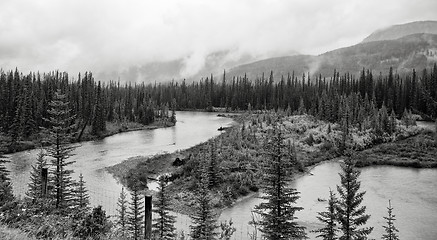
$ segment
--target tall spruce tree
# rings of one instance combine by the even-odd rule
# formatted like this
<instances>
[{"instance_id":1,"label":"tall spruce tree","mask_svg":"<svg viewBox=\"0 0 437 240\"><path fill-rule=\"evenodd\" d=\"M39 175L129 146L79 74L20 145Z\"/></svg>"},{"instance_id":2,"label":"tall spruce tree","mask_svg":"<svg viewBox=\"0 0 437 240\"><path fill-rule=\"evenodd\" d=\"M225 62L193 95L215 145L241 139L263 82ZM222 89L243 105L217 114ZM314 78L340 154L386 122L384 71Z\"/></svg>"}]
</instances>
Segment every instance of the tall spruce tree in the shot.
<instances>
[{"instance_id":1,"label":"tall spruce tree","mask_svg":"<svg viewBox=\"0 0 437 240\"><path fill-rule=\"evenodd\" d=\"M83 180L83 176L81 172L79 176L79 181L78 181L74 190L74 203L73 208L80 214L84 214L88 212L89 210L89 203L90 205L89 199L89 195L85 185L86 182Z\"/></svg>"},{"instance_id":2,"label":"tall spruce tree","mask_svg":"<svg viewBox=\"0 0 437 240\"><path fill-rule=\"evenodd\" d=\"M257 223L260 227L260 230L265 238L270 240L291 239L302 239L306 238L305 227L297 225L295 213L304 208L295 206L295 202L299 197L299 193L289 185L292 180L293 162L293 156L288 149L284 141L285 140L279 128L276 126L266 142L264 149L266 157L262 164L262 170L263 176L261 180L262 187L264 194L260 198L265 201L256 206L254 212L260 215L262 219Z\"/></svg>"},{"instance_id":3,"label":"tall spruce tree","mask_svg":"<svg viewBox=\"0 0 437 240\"><path fill-rule=\"evenodd\" d=\"M387 225L383 227L385 231L385 234L383 234L382 239L385 240L399 240L399 237L397 233L399 232L397 228L394 226L395 216L392 212L393 210L390 200L389 199L389 204L387 208L388 212L388 216L383 218L386 220Z\"/></svg>"},{"instance_id":4,"label":"tall spruce tree","mask_svg":"<svg viewBox=\"0 0 437 240\"><path fill-rule=\"evenodd\" d=\"M120 230L119 235L120 233L120 237L124 239L128 237L127 229L128 223L127 211L128 205L129 203L127 198L127 194L124 189L123 187L122 190L118 199L117 206L117 214L118 212L117 219L116 224L117 224Z\"/></svg>"},{"instance_id":5,"label":"tall spruce tree","mask_svg":"<svg viewBox=\"0 0 437 240\"><path fill-rule=\"evenodd\" d=\"M144 207L143 196L140 192L139 188L137 186L133 186L131 192L131 200L129 208L129 210L127 213L127 229L129 230L130 234L134 240L142 239L143 235L144 219Z\"/></svg>"},{"instance_id":6,"label":"tall spruce tree","mask_svg":"<svg viewBox=\"0 0 437 240\"><path fill-rule=\"evenodd\" d=\"M341 180L341 185L336 187L339 194L339 198L336 207L337 216L342 234L339 239L342 240L365 239L372 231L374 227L363 227L371 216L366 214L365 215L366 206L359 206L362 202L365 191L359 192L361 183L357 180L361 172L355 168L355 163L350 156L351 152L347 152L348 157L347 157L341 167L343 173L339 173Z\"/></svg>"},{"instance_id":7,"label":"tall spruce tree","mask_svg":"<svg viewBox=\"0 0 437 240\"><path fill-rule=\"evenodd\" d=\"M1 152L0 153L0 210L3 210L4 205L5 206L13 200L14 200L14 197L12 187L9 176L9 172L4 165L7 161L3 156Z\"/></svg>"},{"instance_id":8,"label":"tall spruce tree","mask_svg":"<svg viewBox=\"0 0 437 240\"><path fill-rule=\"evenodd\" d=\"M176 235L174 224L176 221L174 216L169 213L172 211L170 199L168 195L167 189L168 179L166 176L160 176L159 181L158 192L157 197L154 203L155 208L153 210L154 213L158 215L156 219L155 217L153 226L155 237L160 240L171 240L175 239Z\"/></svg>"},{"instance_id":9,"label":"tall spruce tree","mask_svg":"<svg viewBox=\"0 0 437 240\"><path fill-rule=\"evenodd\" d=\"M74 195L73 192L75 182L72 180L71 175L74 171L67 168L67 167L75 162L67 160L71 157L71 153L74 149L74 146L69 145L73 136L74 127L73 118L66 95L61 93L59 89L54 93L53 99L49 104L50 109L48 111L49 118L46 120L50 126L48 130L49 134L49 141L50 145L47 149L48 156L52 158L51 161L52 168L51 172L52 178L52 183L55 191L54 196L56 202L55 206L58 210L67 211L70 209Z\"/></svg>"},{"instance_id":10,"label":"tall spruce tree","mask_svg":"<svg viewBox=\"0 0 437 240\"><path fill-rule=\"evenodd\" d=\"M96 135L104 131L106 131L106 122L104 105L103 101L102 90L100 80L97 87L96 101L95 106L94 116L92 124L92 135Z\"/></svg>"},{"instance_id":11,"label":"tall spruce tree","mask_svg":"<svg viewBox=\"0 0 437 240\"><path fill-rule=\"evenodd\" d=\"M337 227L336 218L336 212L335 207L336 209L337 200L335 194L330 189L329 194L330 192L330 197L328 201L328 206L326 207L327 211L323 212L319 212L317 218L323 225L324 223L324 227L321 228L314 231L315 232L320 234L316 237L318 238L322 238L324 240L333 240L337 239L337 232L339 231Z\"/></svg>"},{"instance_id":12,"label":"tall spruce tree","mask_svg":"<svg viewBox=\"0 0 437 240\"><path fill-rule=\"evenodd\" d=\"M192 221L192 225L190 225L190 235L193 240L214 240L217 234L216 230L218 227L215 213L213 211L211 203L212 197L209 191L209 180L208 175L206 169L202 169L201 177L200 182L198 186L197 192L195 194L195 206L193 212L190 216Z\"/></svg>"},{"instance_id":13,"label":"tall spruce tree","mask_svg":"<svg viewBox=\"0 0 437 240\"><path fill-rule=\"evenodd\" d=\"M35 164L36 165L32 165L32 169L30 175L30 181L28 185L28 191L26 192L26 196L34 202L35 202L43 197L43 181L42 174L43 168L47 168L47 162L45 158L45 153L43 149L41 149L37 156L37 160Z\"/></svg>"},{"instance_id":14,"label":"tall spruce tree","mask_svg":"<svg viewBox=\"0 0 437 240\"><path fill-rule=\"evenodd\" d=\"M217 186L218 182L218 176L219 172L217 154L216 144L215 140L211 140L210 145L210 154L208 170L209 186L210 190L211 189Z\"/></svg>"},{"instance_id":15,"label":"tall spruce tree","mask_svg":"<svg viewBox=\"0 0 437 240\"><path fill-rule=\"evenodd\" d=\"M434 127L435 129L434 128L435 133L434 134L435 142L437 145L437 117L435 121L435 125Z\"/></svg>"}]
</instances>

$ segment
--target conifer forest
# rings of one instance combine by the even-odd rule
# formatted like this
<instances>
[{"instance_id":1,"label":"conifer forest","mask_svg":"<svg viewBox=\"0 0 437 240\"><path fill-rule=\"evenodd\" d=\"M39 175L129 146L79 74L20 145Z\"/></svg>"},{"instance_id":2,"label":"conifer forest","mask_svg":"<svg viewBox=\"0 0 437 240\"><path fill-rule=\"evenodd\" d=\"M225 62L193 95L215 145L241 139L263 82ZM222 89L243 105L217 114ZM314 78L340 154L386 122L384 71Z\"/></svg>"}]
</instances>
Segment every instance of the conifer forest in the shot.
<instances>
[{"instance_id":1,"label":"conifer forest","mask_svg":"<svg viewBox=\"0 0 437 240\"><path fill-rule=\"evenodd\" d=\"M332 5L316 0L311 4L300 1L214 2L155 3L134 1L122 4L111 1L103 3L35 3L24 0L26 7L18 7L14 2L0 3L0 29L6 36L0 40L0 239L136 240L261 240L320 239L324 240L407 239L436 240L437 173L437 21L404 22L412 19L435 18L434 2L418 6L400 2L396 12L387 4L370 0L369 4L345 2ZM384 12L373 11L377 4ZM360 42L364 33L371 33Z\"/></svg>"}]
</instances>

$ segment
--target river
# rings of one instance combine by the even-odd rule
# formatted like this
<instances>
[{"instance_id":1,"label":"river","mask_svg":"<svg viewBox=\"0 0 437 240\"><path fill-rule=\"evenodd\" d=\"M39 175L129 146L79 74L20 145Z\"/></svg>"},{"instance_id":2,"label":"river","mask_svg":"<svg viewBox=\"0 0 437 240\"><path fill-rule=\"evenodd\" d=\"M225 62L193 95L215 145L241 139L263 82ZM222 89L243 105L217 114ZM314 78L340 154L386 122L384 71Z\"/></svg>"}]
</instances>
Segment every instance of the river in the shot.
<instances>
[{"instance_id":1,"label":"river","mask_svg":"<svg viewBox=\"0 0 437 240\"><path fill-rule=\"evenodd\" d=\"M228 118L217 117L215 113L191 112L177 112L178 123L173 127L161 129L121 133L101 140L81 143L71 159L77 161L72 166L75 178L82 172L89 191L92 205L101 204L110 215L115 214L116 203L121 187L113 177L103 169L107 166L111 166L131 157L140 156L146 156L188 148L218 135L217 127L230 125L234 122ZM387 213L388 200L391 199L394 213L397 219L395 225L400 231L400 239L422 239L427 240L436 239L437 233L437 187L437 169L417 169L388 166L375 166L361 169L361 189L366 191L363 204L367 206L367 212L371 217L367 225L375 227L371 237L379 239L382 235L385 222L383 218ZM323 163L315 167L311 171L313 175L305 175L295 180L291 185L302 193L297 205L305 209L297 213L298 222L306 227L310 239L315 239L315 234L308 232L320 226L316 218L317 212L324 211L327 203L317 201L318 197L327 199L329 188L335 190L340 181L339 177L340 167L338 162L333 161ZM220 221L232 219L237 230L233 235L233 239L249 239L247 233L252 231L248 223L251 219L250 213L254 206L260 203L260 199L252 196L241 201L231 208L224 210L219 218ZM8 155L11 161L7 166L11 173L14 192L18 195L23 195L26 190L31 164L35 161L38 150L31 150ZM187 233L190 222L189 217L178 214L176 227L183 230Z\"/></svg>"},{"instance_id":2,"label":"river","mask_svg":"<svg viewBox=\"0 0 437 240\"><path fill-rule=\"evenodd\" d=\"M69 160L77 161L71 167L74 171L73 178L78 180L78 175L82 172L90 197L91 205L102 205L109 215L116 214L116 205L119 194L121 190L121 185L103 168L117 164L131 157L140 156L150 156L167 152L173 152L177 150L189 148L205 141L220 134L217 130L220 126L226 127L235 123L232 119L224 117L218 117L217 113L177 111L176 114L177 121L176 125L172 127L121 133L100 140L84 142L77 144L77 148L73 152L74 155ZM39 150L35 149L6 155L11 163L5 165L11 172L11 178L15 195L19 195L23 196L27 189L27 185L29 181L31 166L36 160L36 157Z\"/></svg>"},{"instance_id":3,"label":"river","mask_svg":"<svg viewBox=\"0 0 437 240\"><path fill-rule=\"evenodd\" d=\"M400 239L412 239L433 240L437 238L437 190L437 169L418 169L388 166L373 166L360 169L361 190L366 192L363 203L367 208L366 212L371 215L367 225L375 227L370 237L380 239L384 231L382 227L385 223L383 216L387 215L388 200L391 199L393 212L396 216L395 226L399 229ZM315 239L316 234L308 232L321 226L316 218L317 212L326 211L327 202L319 202L317 198L328 199L330 188L336 193L336 187L340 182L339 173L341 169L338 161L333 161L320 164L310 171L314 175L306 175L293 181L292 186L301 192L297 205L305 209L297 213L299 223L307 228L307 232L310 239ZM220 217L221 221L231 218L238 229L233 239L248 239L247 232L253 231L247 224L251 219L250 211L262 201L254 196L241 201L231 208L224 211Z\"/></svg>"}]
</instances>

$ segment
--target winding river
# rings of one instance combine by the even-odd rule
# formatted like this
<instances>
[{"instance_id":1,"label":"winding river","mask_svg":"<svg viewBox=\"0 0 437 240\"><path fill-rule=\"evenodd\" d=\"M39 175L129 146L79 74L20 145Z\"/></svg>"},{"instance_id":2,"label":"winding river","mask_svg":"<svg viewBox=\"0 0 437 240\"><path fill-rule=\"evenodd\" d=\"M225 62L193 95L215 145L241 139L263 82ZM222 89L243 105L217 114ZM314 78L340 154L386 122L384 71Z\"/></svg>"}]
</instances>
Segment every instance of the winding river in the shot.
<instances>
[{"instance_id":1,"label":"winding river","mask_svg":"<svg viewBox=\"0 0 437 240\"><path fill-rule=\"evenodd\" d=\"M117 134L100 140L79 143L73 152L74 156L69 159L76 162L70 167L74 170L73 178L78 180L78 175L82 173L86 182L86 186L89 192L91 205L102 205L107 212L112 215L116 213L116 205L122 186L105 169L105 167L117 164L131 157L140 156L147 156L189 148L205 141L220 134L217 130L221 126L225 127L231 125L235 122L231 118L218 117L216 113L178 111L176 114L177 122L175 126L167 128L161 128L153 130L134 131ZM29 181L31 166L36 160L36 157L39 150L36 149L8 155L10 162L7 167L11 172L14 194L23 196L27 189L27 185Z\"/></svg>"},{"instance_id":2,"label":"winding river","mask_svg":"<svg viewBox=\"0 0 437 240\"><path fill-rule=\"evenodd\" d=\"M80 143L71 159L77 162L71 166L75 172L74 179L81 172L84 176L92 205L102 205L111 216L116 213L116 202L122 187L104 168L118 163L131 157L140 156L146 156L188 148L218 135L217 127L233 125L232 119L219 117L215 113L193 112L177 112L178 123L173 127L161 129L121 133L101 140ZM437 176L437 169L417 169L388 166L376 166L361 169L361 189L366 191L363 204L367 206L366 212L371 215L368 225L375 227L371 237L379 239L384 231L382 227L385 223L383 218L387 213L386 207L390 198L397 219L395 223L400 232L401 239L416 239L433 240L437 238ZM311 170L312 175L306 175L295 180L291 185L302 193L297 205L305 209L297 213L299 223L306 227L310 239L315 239L315 234L308 231L320 227L316 218L317 212L324 211L326 206L326 202L318 202L318 198L327 199L329 188L335 190L340 181L338 174L340 167L338 162L332 161L320 164ZM256 195L244 199L231 208L224 210L219 218L220 221L232 219L237 230L233 235L233 239L249 239L248 232L252 232L252 228L247 224L251 219L250 211L261 201ZM31 150L8 155L10 162L7 166L11 173L14 191L16 195L23 195L27 189L31 164L35 162L37 150ZM182 229L187 233L190 222L189 217L182 215L177 215L177 228Z\"/></svg>"}]
</instances>

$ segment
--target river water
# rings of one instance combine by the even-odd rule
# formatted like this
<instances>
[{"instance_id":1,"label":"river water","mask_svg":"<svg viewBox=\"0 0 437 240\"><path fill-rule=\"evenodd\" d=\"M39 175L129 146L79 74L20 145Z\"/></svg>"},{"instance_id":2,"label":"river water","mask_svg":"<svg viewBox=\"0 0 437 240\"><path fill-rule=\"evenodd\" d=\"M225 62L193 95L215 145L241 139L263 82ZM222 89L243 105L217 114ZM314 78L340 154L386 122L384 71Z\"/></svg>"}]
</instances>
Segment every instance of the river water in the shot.
<instances>
[{"instance_id":1,"label":"river water","mask_svg":"<svg viewBox=\"0 0 437 240\"><path fill-rule=\"evenodd\" d=\"M74 151L75 155L71 159L77 161L72 166L75 178L82 172L90 195L92 205L102 205L107 212L112 215L116 213L116 202L122 187L104 168L118 163L130 157L141 156L146 156L188 148L218 135L217 127L230 125L234 122L228 118L217 117L215 113L191 112L177 112L177 125L170 128L122 133L97 141L84 142ZM417 169L388 166L375 166L361 169L361 189L366 191L363 204L367 206L367 212L371 217L367 225L375 227L371 237L378 239L382 236L384 221L383 216L386 216L388 200L391 199L395 214L397 219L395 224L399 230L401 239L417 239L432 240L437 239L437 177L437 169ZM329 188L336 190L336 186L340 181L339 177L340 167L338 162L333 161L323 163L315 167L311 171L313 175L306 175L295 180L291 185L302 193L297 205L305 209L297 213L298 221L301 225L305 226L310 239L315 239L315 234L308 232L320 227L316 218L317 212L324 211L327 203L317 201L318 198L328 199ZM224 210L218 219L222 221L232 219L237 230L233 235L233 239L249 239L248 234L253 229L247 224L251 219L251 210L261 201L256 195L244 199L231 208ZM11 162L7 166L10 171L15 194L23 195L26 190L31 166L35 161L38 150L31 150L8 155ZM189 231L190 219L186 216L178 214L176 227L180 230Z\"/></svg>"},{"instance_id":2,"label":"river water","mask_svg":"<svg viewBox=\"0 0 437 240\"><path fill-rule=\"evenodd\" d=\"M385 223L383 217L387 215L388 200L391 199L393 212L396 216L395 226L400 230L400 239L414 239L433 240L437 239L437 191L437 169L417 169L387 166L375 166L360 169L361 190L366 192L362 205L368 206L366 212L371 215L367 225L374 227L371 237L379 240L384 231L382 227ZM309 232L322 226L316 218L317 212L326 211L327 202L319 202L317 198L328 199L330 188L336 193L336 187L340 182L339 172L341 171L339 161L324 162L311 170L312 175L306 175L295 180L291 185L302 193L296 205L305 209L297 213L298 223L307 228L307 232L310 239L315 239L316 234ZM254 196L241 201L233 207L222 212L221 220L232 218L238 229L233 239L249 239L246 232L253 232L252 228L247 224L251 219L250 211L262 200Z\"/></svg>"},{"instance_id":3,"label":"river water","mask_svg":"<svg viewBox=\"0 0 437 240\"><path fill-rule=\"evenodd\" d=\"M90 197L91 205L102 205L105 210L110 214L115 214L117 200L121 190L121 185L103 168L117 164L131 157L140 156L147 156L189 148L205 141L220 134L217 130L220 126L226 127L234 123L233 119L222 117L218 117L217 113L195 112L183 112L178 111L176 114L177 122L175 126L167 128L161 128L153 130L134 131L117 134L100 140L95 141L81 142L73 152L74 155L69 160L77 161L71 167L75 172L72 177L78 180L78 175L82 172ZM31 166L36 160L36 156L39 151L35 149L7 155L10 161L6 166L11 172L14 194L23 196L27 189L27 185L29 181Z\"/></svg>"}]
</instances>

